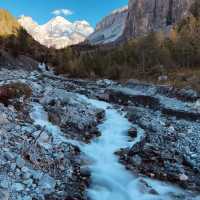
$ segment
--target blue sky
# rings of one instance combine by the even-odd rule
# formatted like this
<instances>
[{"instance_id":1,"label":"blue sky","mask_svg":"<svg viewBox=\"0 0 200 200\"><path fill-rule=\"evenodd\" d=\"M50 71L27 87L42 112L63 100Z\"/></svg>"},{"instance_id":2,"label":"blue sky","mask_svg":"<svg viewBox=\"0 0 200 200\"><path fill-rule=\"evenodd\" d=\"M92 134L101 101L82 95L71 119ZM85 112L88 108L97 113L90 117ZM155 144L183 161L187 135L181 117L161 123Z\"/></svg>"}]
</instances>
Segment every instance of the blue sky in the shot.
<instances>
[{"instance_id":1,"label":"blue sky","mask_svg":"<svg viewBox=\"0 0 200 200\"><path fill-rule=\"evenodd\" d=\"M0 0L0 7L4 8L8 10L17 17L21 15L25 15L30 16L36 21L41 24L46 22L55 15L51 14L54 10L56 14L61 13L67 18L72 21L79 20L87 20L90 24L94 26L102 17L106 15L114 9L118 8L127 4L129 0Z\"/></svg>"}]
</instances>

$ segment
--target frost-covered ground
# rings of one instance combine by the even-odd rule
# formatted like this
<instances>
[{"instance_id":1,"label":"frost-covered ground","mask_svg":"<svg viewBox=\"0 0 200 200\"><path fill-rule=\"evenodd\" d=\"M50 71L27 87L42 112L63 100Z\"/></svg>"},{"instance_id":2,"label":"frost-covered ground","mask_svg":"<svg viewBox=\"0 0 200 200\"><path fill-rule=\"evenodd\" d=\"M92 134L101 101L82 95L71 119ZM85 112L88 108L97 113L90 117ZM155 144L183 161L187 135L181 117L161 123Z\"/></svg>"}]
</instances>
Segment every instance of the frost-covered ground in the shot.
<instances>
[{"instance_id":1,"label":"frost-covered ground","mask_svg":"<svg viewBox=\"0 0 200 200\"><path fill-rule=\"evenodd\" d=\"M81 167L84 162L80 153L79 145L83 142L89 142L89 140L99 134L97 130L96 126L103 116L103 111L90 105L85 101L79 99L75 93L70 93L65 90L65 85L64 81L52 80L44 77L51 74L54 77L50 72L46 74L37 72L27 72L22 70L10 71L5 69L0 71L0 81L1 85L10 84L16 85L15 83L23 83L29 86L32 90L32 96L28 99L17 97L7 102L8 106L0 103L0 149L1 147L0 158L1 162L0 167L0 199L57 199L87 199L85 191L88 184L88 175L81 171ZM2 89L0 100L5 100L3 95L8 95ZM60 117L63 119L56 119Z\"/></svg>"},{"instance_id":2,"label":"frost-covered ground","mask_svg":"<svg viewBox=\"0 0 200 200\"><path fill-rule=\"evenodd\" d=\"M198 200L199 169L200 165L199 139L200 129L199 121L198 94L176 91L166 88L136 84L123 85L107 80L92 81L67 79L53 75L52 72L40 72L34 71L30 73L22 70L10 71L5 69L0 71L0 85L11 83L21 82L31 87L32 95L28 98L15 98L6 105L0 104L0 145L1 149L0 156L0 198L5 199L57 199L84 200L88 199L97 200L108 200L112 199L123 200L142 199L146 200L159 199L164 199ZM149 178L155 178L176 183L183 188L164 182L160 182ZM116 151L120 158L120 163Z\"/></svg>"},{"instance_id":3,"label":"frost-covered ground","mask_svg":"<svg viewBox=\"0 0 200 200\"><path fill-rule=\"evenodd\" d=\"M131 170L136 173L141 173L150 177L172 182L180 185L181 187L191 189L195 191L199 191L200 181L200 150L199 146L200 142L200 114L198 106L199 98L198 94L194 92L179 91L169 87L158 87L150 85L139 85L134 83L123 86L117 86L110 88L107 92L109 101L123 106L125 111L127 112L127 118L132 122L143 128L145 132L145 136L141 142L131 148L126 148L119 153L121 161Z\"/></svg>"}]
</instances>

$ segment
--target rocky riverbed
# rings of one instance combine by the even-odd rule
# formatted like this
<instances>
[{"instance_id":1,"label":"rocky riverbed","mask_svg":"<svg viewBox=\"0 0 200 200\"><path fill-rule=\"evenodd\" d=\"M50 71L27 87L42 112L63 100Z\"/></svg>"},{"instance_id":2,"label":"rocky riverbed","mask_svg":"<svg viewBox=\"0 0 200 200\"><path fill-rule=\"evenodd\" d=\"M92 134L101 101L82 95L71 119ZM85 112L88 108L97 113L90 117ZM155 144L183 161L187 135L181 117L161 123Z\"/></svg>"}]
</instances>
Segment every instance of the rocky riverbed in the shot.
<instances>
[{"instance_id":1,"label":"rocky riverbed","mask_svg":"<svg viewBox=\"0 0 200 200\"><path fill-rule=\"evenodd\" d=\"M2 103L0 105L0 122L1 126L0 131L0 145L1 149L0 156L1 163L0 176L0 194L1 199L28 199L87 199L85 191L89 184L89 172L80 167L88 161L81 154L78 144L82 142L88 143L93 138L100 134L97 129L97 125L104 117L104 111L96 108L90 105L85 101L78 99L76 93L68 92L72 83L67 84L62 80L56 80L45 77L45 75L36 71L32 73L20 70L13 71L3 70L0 73L0 81L1 86L0 91L0 99ZM26 97L27 88L32 92Z\"/></svg>"},{"instance_id":2,"label":"rocky riverbed","mask_svg":"<svg viewBox=\"0 0 200 200\"><path fill-rule=\"evenodd\" d=\"M92 164L95 168L89 167L95 160L103 162L98 156L91 160L91 152L86 151L87 147L97 138L101 138L112 132L111 136L115 137L114 129L107 125L107 131L99 129L99 124L103 123L113 113L118 116L113 122L127 120L127 126L117 128L116 133L123 134L129 130L129 137L119 137L123 145L113 138L113 147L112 151L105 149L105 155L112 155L114 150L119 157L119 161L130 171L123 172L129 179L123 181L128 184L132 179L137 181L139 194L144 193L154 195L155 199L164 199L159 195L167 195L160 191L155 184L148 182L144 176L176 184L183 188L182 196L173 192L166 199L199 199L198 193L200 186L200 122L200 96L194 90L179 90L165 86L156 86L132 82L121 84L107 80L92 81L86 80L75 80L57 76L50 72L15 70L1 69L0 74L0 149L0 198L5 200L10 199L28 200L33 199L50 199L83 200L89 199L87 190L93 183L92 169L99 170L98 165ZM109 177L118 180L117 176L107 173ZM126 171L121 165L114 169ZM104 100L95 104L91 99ZM143 135L139 138L139 130L143 130ZM111 157L115 162L117 162L117 157ZM118 194L120 198L124 199L124 195ZM104 152L99 148L100 153L104 156ZM102 146L102 140L97 144ZM111 197L117 197L114 192ZM130 192L130 199L134 194ZM112 192L115 187L111 186ZM90 148L95 151L94 146ZM108 141L104 141L106 146ZM110 111L109 106L113 107ZM119 116L120 112L123 118ZM134 175L132 178L131 171ZM136 185L131 183L130 186Z\"/></svg>"},{"instance_id":3,"label":"rocky riverbed","mask_svg":"<svg viewBox=\"0 0 200 200\"><path fill-rule=\"evenodd\" d=\"M134 83L130 83L123 87L119 86L108 90L109 96L109 100L120 105L122 105L127 114L126 117L133 123L141 127L145 132L143 139L131 148L125 148L118 152L121 162L125 164L127 168L136 173L140 173L148 176L152 178L168 181L175 183L186 189L190 189L195 191L199 191L200 181L200 151L199 147L200 141L200 123L199 97L197 93L191 90L185 90L179 91L169 87L158 87L150 85L145 85ZM133 138L137 136L137 131L133 128L128 132Z\"/></svg>"}]
</instances>

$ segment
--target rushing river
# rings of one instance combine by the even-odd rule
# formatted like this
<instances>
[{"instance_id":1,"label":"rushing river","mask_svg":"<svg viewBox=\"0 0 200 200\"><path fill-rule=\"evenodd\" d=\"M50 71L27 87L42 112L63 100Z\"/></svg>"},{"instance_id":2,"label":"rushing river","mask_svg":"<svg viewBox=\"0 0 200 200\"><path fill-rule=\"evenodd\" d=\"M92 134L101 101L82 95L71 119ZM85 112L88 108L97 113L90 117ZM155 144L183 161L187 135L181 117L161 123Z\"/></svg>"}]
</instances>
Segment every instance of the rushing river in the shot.
<instances>
[{"instance_id":1,"label":"rushing river","mask_svg":"<svg viewBox=\"0 0 200 200\"><path fill-rule=\"evenodd\" d=\"M101 101L89 99L83 96L78 95L78 97L94 106L105 110L105 120L98 128L101 133L100 137L95 139L89 144L81 144L75 141L66 140L58 127L51 124L48 120L47 114L40 104L33 104L33 111L30 115L37 125L45 126L48 131L52 134L56 142L70 142L80 147L83 153L84 153L91 159L91 163L89 167L91 171L91 178L92 182L91 186L88 190L88 195L90 199L95 200L172 200L172 193L177 195L185 192L174 186L161 182L142 177L134 176L131 172L127 171L123 165L119 163L115 152L121 148L130 147L140 140L143 135L143 131L138 128L138 135L134 142L130 142L130 138L128 136L128 131L133 125L119 112L109 104ZM145 188L148 183L149 188L153 189L159 193L157 194L152 194L145 189ZM199 197L195 198L199 200Z\"/></svg>"}]
</instances>

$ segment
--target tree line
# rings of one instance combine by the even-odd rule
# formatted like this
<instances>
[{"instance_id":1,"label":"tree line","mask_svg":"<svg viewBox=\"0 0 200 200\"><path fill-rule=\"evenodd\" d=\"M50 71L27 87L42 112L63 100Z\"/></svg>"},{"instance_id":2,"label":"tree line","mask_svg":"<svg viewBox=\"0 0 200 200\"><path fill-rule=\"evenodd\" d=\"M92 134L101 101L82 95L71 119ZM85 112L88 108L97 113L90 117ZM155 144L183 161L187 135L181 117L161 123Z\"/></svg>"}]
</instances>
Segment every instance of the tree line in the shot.
<instances>
[{"instance_id":1,"label":"tree line","mask_svg":"<svg viewBox=\"0 0 200 200\"><path fill-rule=\"evenodd\" d=\"M136 74L142 75L145 74L156 77L163 74L167 68L180 67L200 67L200 2L196 0L191 8L191 15L185 18L168 33L158 32L154 32L142 37L132 39L123 44L113 48L99 47L94 47L78 50L77 48L69 47L59 50L44 47L35 41L27 34L25 30L21 29L17 35L12 35L6 38L0 38L0 44L14 56L18 56L20 53L32 57L40 62L44 62L53 67L58 74L67 74L72 77L91 78L95 78L102 77L114 79L129 78Z\"/></svg>"}]
</instances>

